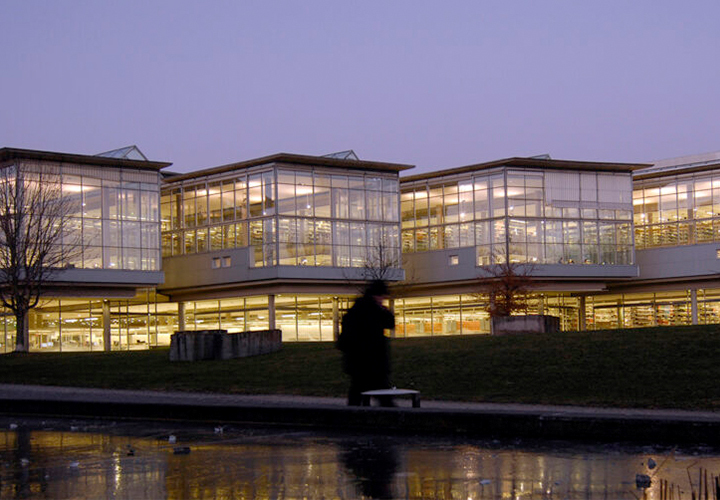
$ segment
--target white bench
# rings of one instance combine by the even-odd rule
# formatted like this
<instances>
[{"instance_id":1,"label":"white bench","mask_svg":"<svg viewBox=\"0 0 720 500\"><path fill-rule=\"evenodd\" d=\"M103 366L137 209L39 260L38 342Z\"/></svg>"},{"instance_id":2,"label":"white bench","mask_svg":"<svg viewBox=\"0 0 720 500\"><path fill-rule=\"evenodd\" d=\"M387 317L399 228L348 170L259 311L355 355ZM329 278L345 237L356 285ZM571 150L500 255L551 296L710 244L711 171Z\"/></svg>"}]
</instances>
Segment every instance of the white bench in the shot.
<instances>
[{"instance_id":1,"label":"white bench","mask_svg":"<svg viewBox=\"0 0 720 500\"><path fill-rule=\"evenodd\" d=\"M420 407L420 391L407 389L401 389L393 388L391 389L382 389L366 391L361 393L362 398L361 401L362 406L370 406L371 398L376 397L387 397L410 396L412 400L412 405L415 409Z\"/></svg>"}]
</instances>

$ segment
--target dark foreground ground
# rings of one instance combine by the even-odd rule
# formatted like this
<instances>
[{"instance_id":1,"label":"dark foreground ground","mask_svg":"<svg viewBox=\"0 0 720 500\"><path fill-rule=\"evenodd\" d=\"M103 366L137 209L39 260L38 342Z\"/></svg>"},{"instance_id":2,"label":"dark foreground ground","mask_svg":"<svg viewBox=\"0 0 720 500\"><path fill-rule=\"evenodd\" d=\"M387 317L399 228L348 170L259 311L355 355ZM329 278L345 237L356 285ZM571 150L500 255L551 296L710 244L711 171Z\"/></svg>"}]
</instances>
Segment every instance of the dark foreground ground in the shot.
<instances>
[{"instance_id":1,"label":"dark foreground ground","mask_svg":"<svg viewBox=\"0 0 720 500\"><path fill-rule=\"evenodd\" d=\"M393 382L397 387L420 389L424 400L630 408L716 410L720 404L720 325L578 332L543 335L442 337L394 340L392 344ZM104 353L38 353L26 355L0 355L0 383L71 386L97 388L230 394L288 395L338 398L345 396L347 381L341 369L340 356L332 343L285 343L281 352L250 358L216 362L170 363L167 349Z\"/></svg>"}]
</instances>

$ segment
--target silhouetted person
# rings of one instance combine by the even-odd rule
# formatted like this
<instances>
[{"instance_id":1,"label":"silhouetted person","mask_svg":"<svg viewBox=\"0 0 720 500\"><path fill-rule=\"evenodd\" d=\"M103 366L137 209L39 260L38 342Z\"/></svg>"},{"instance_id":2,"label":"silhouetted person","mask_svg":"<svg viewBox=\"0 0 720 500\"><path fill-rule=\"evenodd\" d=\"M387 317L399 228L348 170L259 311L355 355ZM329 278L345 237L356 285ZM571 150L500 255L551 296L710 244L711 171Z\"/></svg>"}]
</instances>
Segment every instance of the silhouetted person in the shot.
<instances>
[{"instance_id":1,"label":"silhouetted person","mask_svg":"<svg viewBox=\"0 0 720 500\"><path fill-rule=\"evenodd\" d=\"M362 296L358 298L342 319L342 328L337 347L343 352L343 368L350 378L350 386L347 404L358 407L361 403L361 393L370 390L390 388L390 369L389 341L382 330L394 328L394 315L390 310L383 306L382 301L389 293L384 281L376 280L369 285ZM381 406L392 406L392 398L379 398Z\"/></svg>"}]
</instances>

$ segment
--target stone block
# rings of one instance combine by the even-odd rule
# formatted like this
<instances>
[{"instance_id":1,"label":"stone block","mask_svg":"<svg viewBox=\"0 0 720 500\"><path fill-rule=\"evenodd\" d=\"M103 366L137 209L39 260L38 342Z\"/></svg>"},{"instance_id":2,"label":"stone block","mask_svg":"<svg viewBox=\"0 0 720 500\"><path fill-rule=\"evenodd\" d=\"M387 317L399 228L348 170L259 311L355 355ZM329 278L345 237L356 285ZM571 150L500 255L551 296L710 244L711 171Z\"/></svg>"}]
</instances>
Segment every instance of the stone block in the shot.
<instances>
[{"instance_id":1,"label":"stone block","mask_svg":"<svg viewBox=\"0 0 720 500\"><path fill-rule=\"evenodd\" d=\"M228 334L226 330L178 331L172 335L170 349L170 361L190 361L228 359L265 354L280 350L282 344L281 337L281 330L276 330L251 331Z\"/></svg>"},{"instance_id":2,"label":"stone block","mask_svg":"<svg viewBox=\"0 0 720 500\"><path fill-rule=\"evenodd\" d=\"M517 316L495 317L491 320L492 335L501 335L530 333L555 333L560 331L560 320L558 317L546 315L521 315Z\"/></svg>"}]
</instances>

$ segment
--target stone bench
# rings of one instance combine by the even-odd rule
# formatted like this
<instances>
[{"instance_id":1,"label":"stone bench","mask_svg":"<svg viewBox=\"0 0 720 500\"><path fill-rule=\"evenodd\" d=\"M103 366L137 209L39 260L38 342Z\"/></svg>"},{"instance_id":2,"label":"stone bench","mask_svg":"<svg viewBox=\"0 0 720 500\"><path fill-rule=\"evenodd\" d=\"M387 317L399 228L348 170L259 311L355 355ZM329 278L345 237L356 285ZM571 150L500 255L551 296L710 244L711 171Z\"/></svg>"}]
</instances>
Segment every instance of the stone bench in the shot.
<instances>
[{"instance_id":1,"label":"stone bench","mask_svg":"<svg viewBox=\"0 0 720 500\"><path fill-rule=\"evenodd\" d=\"M391 389L382 389L366 391L361 393L362 398L361 403L362 406L370 406L371 400L374 397L389 397L410 396L412 400L412 404L413 408L420 408L420 391L407 389L401 389L393 388Z\"/></svg>"}]
</instances>

